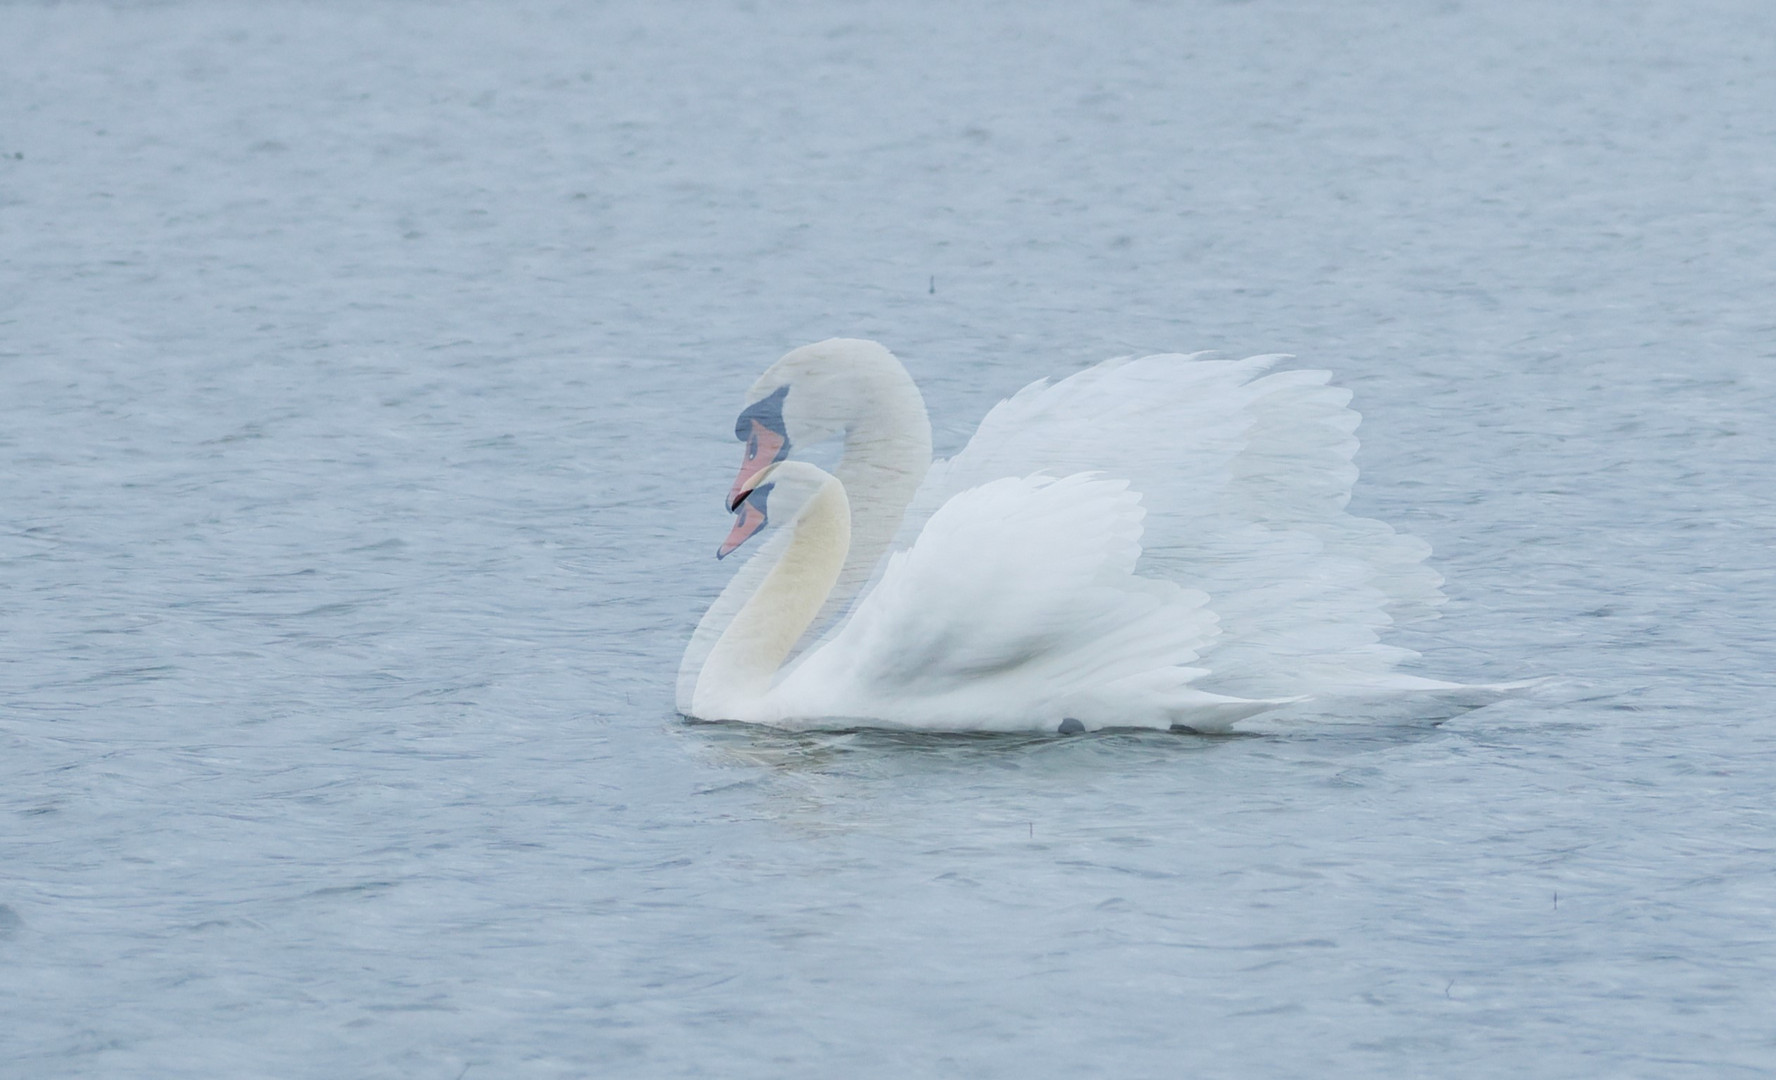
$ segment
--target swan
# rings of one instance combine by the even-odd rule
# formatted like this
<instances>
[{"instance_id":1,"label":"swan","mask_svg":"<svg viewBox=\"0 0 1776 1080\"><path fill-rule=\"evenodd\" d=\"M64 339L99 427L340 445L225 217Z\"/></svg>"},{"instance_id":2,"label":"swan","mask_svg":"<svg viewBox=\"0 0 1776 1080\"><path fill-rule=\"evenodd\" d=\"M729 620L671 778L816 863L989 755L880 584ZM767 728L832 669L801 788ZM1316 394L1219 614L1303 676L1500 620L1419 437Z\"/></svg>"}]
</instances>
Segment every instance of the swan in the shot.
<instances>
[{"instance_id":1,"label":"swan","mask_svg":"<svg viewBox=\"0 0 1776 1080\"><path fill-rule=\"evenodd\" d=\"M1380 641L1387 626L1435 615L1443 579L1423 564L1430 548L1383 523L1348 513L1358 417L1326 371L1270 371L1279 355L1229 361L1174 354L1110 360L1056 382L1038 380L991 409L961 453L934 463L924 399L900 362L877 342L834 338L789 352L753 384L734 427L744 458L725 501L736 522L717 554L725 558L762 532L768 536L702 618L681 663L677 707L685 716L799 728L864 726L951 731L1074 731L1136 726L1214 731L1305 699L1469 689L1393 670L1416 653ZM831 473L790 454L833 437L844 441Z\"/></svg>"}]
</instances>

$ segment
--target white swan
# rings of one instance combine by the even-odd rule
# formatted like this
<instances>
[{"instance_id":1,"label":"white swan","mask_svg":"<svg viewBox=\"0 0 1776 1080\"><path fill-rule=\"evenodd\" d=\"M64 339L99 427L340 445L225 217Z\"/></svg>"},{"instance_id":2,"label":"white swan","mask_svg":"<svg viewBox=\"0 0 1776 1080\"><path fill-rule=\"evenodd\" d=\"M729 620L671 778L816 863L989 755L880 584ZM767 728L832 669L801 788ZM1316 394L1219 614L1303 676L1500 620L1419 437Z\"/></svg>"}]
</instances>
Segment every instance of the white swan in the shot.
<instances>
[{"instance_id":1,"label":"white swan","mask_svg":"<svg viewBox=\"0 0 1776 1080\"><path fill-rule=\"evenodd\" d=\"M755 382L735 429L747 450L727 503L738 519L720 554L730 553L776 518L784 522L703 617L681 665L677 707L687 716L798 727L881 726L934 730L1063 731L1109 727L1186 727L1207 732L1305 697L1463 689L1392 670L1410 651L1381 643L1378 632L1399 619L1428 616L1443 599L1424 544L1347 511L1358 417L1324 371L1265 372L1279 357L1222 362L1175 355L1108 361L1054 384L1039 381L992 409L962 453L932 465L924 401L897 359L875 342L836 339L792 351ZM788 457L790 451L838 435L845 443L833 475ZM795 656L803 634L830 621L851 603L819 643Z\"/></svg>"}]
</instances>

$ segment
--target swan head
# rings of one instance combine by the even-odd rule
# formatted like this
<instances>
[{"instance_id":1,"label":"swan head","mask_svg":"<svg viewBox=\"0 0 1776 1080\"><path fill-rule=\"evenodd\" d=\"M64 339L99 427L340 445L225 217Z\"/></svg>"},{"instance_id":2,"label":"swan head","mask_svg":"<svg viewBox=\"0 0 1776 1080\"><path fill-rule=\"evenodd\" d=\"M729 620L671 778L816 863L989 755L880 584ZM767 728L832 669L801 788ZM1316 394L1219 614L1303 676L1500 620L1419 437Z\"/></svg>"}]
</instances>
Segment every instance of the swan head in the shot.
<instances>
[{"instance_id":1,"label":"swan head","mask_svg":"<svg viewBox=\"0 0 1776 1080\"><path fill-rule=\"evenodd\" d=\"M793 447L812 445L850 432L860 419L880 415L883 404L900 404L910 395L920 422L924 423L923 404L902 364L884 346L868 340L835 338L794 349L766 370L749 390L734 433L745 446L742 465L726 499L728 510L737 510L748 489L747 482L768 467L785 460Z\"/></svg>"},{"instance_id":2,"label":"swan head","mask_svg":"<svg viewBox=\"0 0 1776 1080\"><path fill-rule=\"evenodd\" d=\"M787 503L793 513L799 513L814 497L830 485L842 492L842 487L834 477L814 465L797 461L769 463L736 483L740 491L732 506L735 516L734 527L718 549L717 559L725 558L771 522L769 504L775 493L780 503Z\"/></svg>"}]
</instances>

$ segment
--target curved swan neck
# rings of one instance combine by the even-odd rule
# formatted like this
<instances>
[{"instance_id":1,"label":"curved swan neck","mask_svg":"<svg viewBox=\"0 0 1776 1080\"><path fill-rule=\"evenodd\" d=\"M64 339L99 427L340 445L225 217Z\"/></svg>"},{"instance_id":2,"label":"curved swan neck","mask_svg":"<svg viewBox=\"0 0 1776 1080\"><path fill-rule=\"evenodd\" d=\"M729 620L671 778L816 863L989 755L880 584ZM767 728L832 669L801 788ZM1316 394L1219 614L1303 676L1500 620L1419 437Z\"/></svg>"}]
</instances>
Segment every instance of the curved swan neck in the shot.
<instances>
[{"instance_id":1,"label":"curved swan neck","mask_svg":"<svg viewBox=\"0 0 1776 1080\"><path fill-rule=\"evenodd\" d=\"M875 372L858 395L857 413L845 429L843 454L834 472L843 483L848 474L878 481L916 488L931 464L931 429L922 397L904 369L896 368L893 372Z\"/></svg>"},{"instance_id":2,"label":"curved swan neck","mask_svg":"<svg viewBox=\"0 0 1776 1080\"><path fill-rule=\"evenodd\" d=\"M826 615L850 600L869 578L875 566L895 538L906 509L930 467L932 458L931 428L921 393L903 367L890 356L887 364L873 366L859 374L852 419L845 431L843 453L833 472L851 496L851 550L827 606Z\"/></svg>"},{"instance_id":3,"label":"curved swan neck","mask_svg":"<svg viewBox=\"0 0 1776 1080\"><path fill-rule=\"evenodd\" d=\"M803 463L785 463L780 470L795 466L824 479L791 523L792 538L782 555L721 635L704 663L694 694L694 714L705 719L745 719L769 689L773 677L822 606L839 575L850 546L850 506L843 486L837 479Z\"/></svg>"},{"instance_id":4,"label":"curved swan neck","mask_svg":"<svg viewBox=\"0 0 1776 1080\"><path fill-rule=\"evenodd\" d=\"M860 593L897 536L907 507L931 467L931 430L922 395L903 365L887 348L869 340L834 338L793 349L763 374L749 391L747 400L754 403L788 387L780 412L792 447L812 446L836 435L843 438L843 451L834 472L850 500L850 548L839 575L811 625L825 627Z\"/></svg>"}]
</instances>

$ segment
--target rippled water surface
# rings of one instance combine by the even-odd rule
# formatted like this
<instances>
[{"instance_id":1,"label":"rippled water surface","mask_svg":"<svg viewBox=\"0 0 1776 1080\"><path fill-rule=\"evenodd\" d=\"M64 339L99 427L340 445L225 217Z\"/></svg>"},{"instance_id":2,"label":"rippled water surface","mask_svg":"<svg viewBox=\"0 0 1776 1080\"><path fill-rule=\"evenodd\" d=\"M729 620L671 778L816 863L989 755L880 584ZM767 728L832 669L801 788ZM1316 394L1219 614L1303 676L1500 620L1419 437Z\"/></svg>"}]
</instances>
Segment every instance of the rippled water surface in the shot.
<instances>
[{"instance_id":1,"label":"rippled water surface","mask_svg":"<svg viewBox=\"0 0 1776 1080\"><path fill-rule=\"evenodd\" d=\"M183 3L0 6L0 1073L25 1077L1736 1076L1776 1071L1776 732L1770 717L1776 524L1776 8L1756 2L1254 3L1156 5ZM1030 380L1139 350L1285 351L1336 373L1365 415L1356 508L1430 540L1451 598L1441 621L1408 637L1424 673L1474 681L1553 676L1536 692L1439 722L1383 718L1222 738L1114 734L1058 739L779 734L683 722L671 709L678 651L728 568L715 562L741 392L787 347L835 334L881 338L928 393L941 452L956 449L991 402Z\"/></svg>"}]
</instances>

